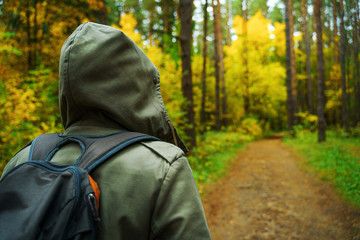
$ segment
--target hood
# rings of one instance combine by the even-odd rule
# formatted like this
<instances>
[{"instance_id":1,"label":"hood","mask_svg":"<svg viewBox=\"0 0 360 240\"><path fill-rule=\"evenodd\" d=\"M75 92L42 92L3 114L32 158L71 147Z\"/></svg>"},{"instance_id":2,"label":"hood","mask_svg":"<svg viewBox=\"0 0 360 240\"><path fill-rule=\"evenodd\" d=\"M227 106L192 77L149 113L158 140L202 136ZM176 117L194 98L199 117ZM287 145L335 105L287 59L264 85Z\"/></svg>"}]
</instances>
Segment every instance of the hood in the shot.
<instances>
[{"instance_id":1,"label":"hood","mask_svg":"<svg viewBox=\"0 0 360 240\"><path fill-rule=\"evenodd\" d=\"M109 26L89 22L81 25L70 35L63 45L61 52L59 70L60 75L59 100L62 123L66 130L74 126L89 126L110 127L149 134L162 140L177 145L186 153L188 150L178 135L166 111L160 92L160 84L159 71L141 49L128 37L121 31Z\"/></svg>"}]
</instances>

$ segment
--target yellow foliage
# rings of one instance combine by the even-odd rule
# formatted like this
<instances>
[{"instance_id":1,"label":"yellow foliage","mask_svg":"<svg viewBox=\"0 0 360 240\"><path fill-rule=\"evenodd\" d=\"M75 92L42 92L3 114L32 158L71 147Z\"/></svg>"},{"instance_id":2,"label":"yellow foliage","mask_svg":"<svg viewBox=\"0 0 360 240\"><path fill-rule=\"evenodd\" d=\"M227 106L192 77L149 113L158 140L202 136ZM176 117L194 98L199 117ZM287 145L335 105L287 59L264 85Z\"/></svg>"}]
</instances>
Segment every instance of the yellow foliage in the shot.
<instances>
[{"instance_id":1,"label":"yellow foliage","mask_svg":"<svg viewBox=\"0 0 360 240\"><path fill-rule=\"evenodd\" d=\"M122 16L118 26L114 25L111 26L122 31L135 42L135 43L140 44L141 37L140 33L136 33L135 30L137 23L136 19L133 16L131 12L129 13L127 13L123 16Z\"/></svg>"},{"instance_id":2,"label":"yellow foliage","mask_svg":"<svg viewBox=\"0 0 360 240\"><path fill-rule=\"evenodd\" d=\"M260 125L256 119L252 118L246 118L242 121L241 126L242 130L246 131L244 132L248 134L249 134L255 138L261 137L263 133L262 129Z\"/></svg>"},{"instance_id":3,"label":"yellow foliage","mask_svg":"<svg viewBox=\"0 0 360 240\"><path fill-rule=\"evenodd\" d=\"M99 0L87 0L87 3L90 9L96 10L100 10L104 8L104 6L103 1Z\"/></svg>"},{"instance_id":4,"label":"yellow foliage","mask_svg":"<svg viewBox=\"0 0 360 240\"><path fill-rule=\"evenodd\" d=\"M232 86L227 88L228 111L233 113L232 118L235 124L239 124L244 114L244 97L249 97L251 111L269 117L274 118L282 116L285 111L284 105L286 98L286 91L284 83L285 79L285 68L278 62L270 61L269 58L274 53L272 49L279 47L283 36L284 25L276 23L274 32L275 38L275 42L270 37L270 33L268 29L269 23L261 14L260 10L253 17L248 20L247 25L248 31L246 36L241 36L233 42L231 46L225 46L224 49L226 56L224 60L226 75L227 86ZM242 29L243 21L241 17L234 17L234 27L237 33L244 33Z\"/></svg>"},{"instance_id":5,"label":"yellow foliage","mask_svg":"<svg viewBox=\"0 0 360 240\"><path fill-rule=\"evenodd\" d=\"M325 89L325 94L327 99L325 108L329 110L334 110L338 107L341 106L342 100L341 79L341 69L339 64L334 64L330 73L330 81L326 81L325 83L327 87L326 91Z\"/></svg>"},{"instance_id":6,"label":"yellow foliage","mask_svg":"<svg viewBox=\"0 0 360 240\"><path fill-rule=\"evenodd\" d=\"M311 123L317 124L318 120L318 116L316 115L310 114L310 113L306 111L307 112L300 112L296 114L296 115L302 119L307 121Z\"/></svg>"},{"instance_id":7,"label":"yellow foliage","mask_svg":"<svg viewBox=\"0 0 360 240\"><path fill-rule=\"evenodd\" d=\"M57 87L57 79L45 69L41 69L34 71L27 78L24 73L20 73L9 66L2 66L0 78L0 114L2 117L0 124L0 164L5 164L20 147L40 134L47 132L57 132L61 131L58 116L54 114L58 112L57 105L57 98L50 99L48 95Z\"/></svg>"},{"instance_id":8,"label":"yellow foliage","mask_svg":"<svg viewBox=\"0 0 360 240\"><path fill-rule=\"evenodd\" d=\"M244 34L244 20L241 16L237 15L236 15L233 20L233 29L235 30L236 34L236 35L240 35Z\"/></svg>"},{"instance_id":9,"label":"yellow foliage","mask_svg":"<svg viewBox=\"0 0 360 240\"><path fill-rule=\"evenodd\" d=\"M260 10L256 12L254 16L249 19L245 25L244 19L238 15L235 16L233 20L233 27L235 31L238 36L243 35L246 33L247 40L251 42L253 41L257 43L262 42L262 41L266 43L268 40L270 36L270 32L268 28L270 22L262 15Z\"/></svg>"},{"instance_id":10,"label":"yellow foliage","mask_svg":"<svg viewBox=\"0 0 360 240\"><path fill-rule=\"evenodd\" d=\"M274 40L274 44L277 57L278 56L285 56L286 46L285 24L277 22L275 22L274 25L274 29L273 33L275 37Z\"/></svg>"}]
</instances>

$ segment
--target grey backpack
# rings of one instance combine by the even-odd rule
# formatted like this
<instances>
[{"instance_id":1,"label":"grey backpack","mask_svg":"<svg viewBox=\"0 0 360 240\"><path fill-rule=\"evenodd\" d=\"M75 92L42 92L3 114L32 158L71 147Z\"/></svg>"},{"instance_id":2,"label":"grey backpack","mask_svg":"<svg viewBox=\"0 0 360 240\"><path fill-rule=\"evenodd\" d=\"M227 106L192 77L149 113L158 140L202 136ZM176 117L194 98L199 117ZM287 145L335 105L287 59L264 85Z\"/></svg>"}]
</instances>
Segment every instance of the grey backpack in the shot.
<instances>
[{"instance_id":1,"label":"grey backpack","mask_svg":"<svg viewBox=\"0 0 360 240\"><path fill-rule=\"evenodd\" d=\"M101 226L99 215L99 190L96 183L90 176L91 171L115 154L131 144L141 141L150 140L158 140L157 138L139 133L129 132L122 132L104 136L67 135L57 134L43 134L32 141L28 161L17 166L5 175L0 181L0 240L20 240L25 239L29 240L74 239L96 239L96 230ZM50 162L55 153L63 146L71 142L76 142L82 147L82 153L73 165L61 165Z\"/></svg>"}]
</instances>

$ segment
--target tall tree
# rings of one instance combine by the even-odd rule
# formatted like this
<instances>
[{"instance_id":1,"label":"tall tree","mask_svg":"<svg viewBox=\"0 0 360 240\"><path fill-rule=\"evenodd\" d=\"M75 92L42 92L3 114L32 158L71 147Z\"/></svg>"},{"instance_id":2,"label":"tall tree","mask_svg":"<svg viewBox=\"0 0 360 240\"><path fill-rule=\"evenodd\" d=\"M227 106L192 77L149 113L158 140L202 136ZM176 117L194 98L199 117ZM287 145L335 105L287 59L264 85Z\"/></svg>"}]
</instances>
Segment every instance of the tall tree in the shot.
<instances>
[{"instance_id":1,"label":"tall tree","mask_svg":"<svg viewBox=\"0 0 360 240\"><path fill-rule=\"evenodd\" d=\"M249 114L250 112L250 89L249 91L250 85L249 74L248 53L248 38L247 34L248 28L247 30L248 20L248 0L245 0L243 6L243 10L242 10L244 22L243 20L243 35L244 39L243 58L243 62L245 67L244 76L245 93L244 94L244 108L245 114Z\"/></svg>"},{"instance_id":2,"label":"tall tree","mask_svg":"<svg viewBox=\"0 0 360 240\"><path fill-rule=\"evenodd\" d=\"M107 24L107 8L106 1L104 0L102 0L101 15L101 21L103 24Z\"/></svg>"},{"instance_id":3,"label":"tall tree","mask_svg":"<svg viewBox=\"0 0 360 240\"><path fill-rule=\"evenodd\" d=\"M226 117L227 119L226 93L226 86L225 77L224 62L223 41L222 26L221 7L220 0L217 0L217 3L215 7L216 9L216 15L217 19L216 24L216 31L218 42L217 40L218 48L218 52L219 60L220 66L219 64L220 70L220 74L222 86L221 91L222 89L222 97L221 101L222 105L222 121L224 126L226 126L227 122Z\"/></svg>"},{"instance_id":4,"label":"tall tree","mask_svg":"<svg viewBox=\"0 0 360 240\"><path fill-rule=\"evenodd\" d=\"M345 129L348 129L349 125L348 124L347 101L347 96L346 77L345 60L346 42L345 38L346 38L345 34L344 13L344 9L343 0L339 0L340 26L340 52L339 56L340 56L341 77L342 98L342 109L341 113L342 125Z\"/></svg>"},{"instance_id":5,"label":"tall tree","mask_svg":"<svg viewBox=\"0 0 360 240\"><path fill-rule=\"evenodd\" d=\"M225 24L226 33L226 45L230 46L231 44L231 34L230 30L231 28L229 24L229 19L232 19L231 14L232 10L231 9L231 5L232 1L230 0L226 0L226 15L225 19L226 25Z\"/></svg>"},{"instance_id":6,"label":"tall tree","mask_svg":"<svg viewBox=\"0 0 360 240\"><path fill-rule=\"evenodd\" d=\"M298 121L296 115L298 112L298 87L296 75L296 64L295 59L294 38L294 25L293 4L293 0L288 0L288 11L289 17L288 15L289 21L289 25L290 37L289 41L290 47L290 59L291 73L292 91L294 110L295 117L294 119L296 125Z\"/></svg>"},{"instance_id":7,"label":"tall tree","mask_svg":"<svg viewBox=\"0 0 360 240\"><path fill-rule=\"evenodd\" d=\"M171 52L172 49L177 48L177 43L173 42L173 37L172 33L173 31L173 27L175 23L176 18L175 17L176 1L172 0L164 0L159 3L161 7L162 11L161 10L162 14L159 17L163 19L163 35L161 40L160 38L160 45L165 52Z\"/></svg>"},{"instance_id":8,"label":"tall tree","mask_svg":"<svg viewBox=\"0 0 360 240\"><path fill-rule=\"evenodd\" d=\"M216 103L215 118L215 122L216 120L215 126L216 130L220 130L221 126L220 117L220 83L219 62L219 53L218 46L219 48L218 41L219 41L217 31L217 23L218 19L217 14L215 2L215 0L212 0L213 16L213 22L214 42L214 57L215 77L215 99Z\"/></svg>"},{"instance_id":9,"label":"tall tree","mask_svg":"<svg viewBox=\"0 0 360 240\"><path fill-rule=\"evenodd\" d=\"M333 18L333 46L333 72L337 71L340 60L339 57L339 53L340 49L339 46L338 25L337 21L338 19L337 15L338 9L338 4L337 0L333 0L332 2ZM339 79L338 76L334 74L332 81L332 83L333 83L331 87L334 92L338 90L339 86L338 85L338 81L340 81L340 77ZM339 108L338 106L334 106L333 113L333 123L335 124L337 123L340 116L339 112Z\"/></svg>"},{"instance_id":10,"label":"tall tree","mask_svg":"<svg viewBox=\"0 0 360 240\"><path fill-rule=\"evenodd\" d=\"M357 113L356 117L356 121L360 123L360 110L359 112L360 106L360 79L359 58L358 60L359 52L359 36L360 32L359 17L359 4L357 1L353 1L354 6L353 7L354 11L353 26L353 52L354 62L355 70L354 68L355 90L356 94L355 95L356 102L355 103L356 113Z\"/></svg>"},{"instance_id":11,"label":"tall tree","mask_svg":"<svg viewBox=\"0 0 360 240\"><path fill-rule=\"evenodd\" d=\"M286 26L285 30L286 36L286 76L287 96L287 100L288 120L289 130L291 131L293 130L294 122L294 112L295 114L294 100L292 88L292 76L293 74L291 66L291 39L293 38L291 34L291 27L290 14L289 1L291 0L286 0L284 1L285 5L285 22Z\"/></svg>"},{"instance_id":12,"label":"tall tree","mask_svg":"<svg viewBox=\"0 0 360 240\"><path fill-rule=\"evenodd\" d=\"M202 130L205 123L205 111L206 93L206 66L207 60L206 62L207 56L207 39L206 41L207 33L208 14L207 10L208 6L208 1L206 0L205 1L203 13L204 14L203 25L203 63L202 80L202 94L201 107L200 118L200 122L202 126Z\"/></svg>"},{"instance_id":13,"label":"tall tree","mask_svg":"<svg viewBox=\"0 0 360 240\"><path fill-rule=\"evenodd\" d=\"M148 38L151 46L154 42L153 41L154 37L153 36L155 21L155 2L150 2L150 0L147 4L146 8L148 9L149 13L149 19L148 34Z\"/></svg>"},{"instance_id":14,"label":"tall tree","mask_svg":"<svg viewBox=\"0 0 360 240\"><path fill-rule=\"evenodd\" d=\"M308 13L307 8L307 0L301 0L301 7L303 26L304 41L305 45L306 61L307 82L307 93L308 91L307 97L307 101L308 109L311 114L314 114L313 99L312 79L311 76L311 65L310 61L311 53L311 49L309 35Z\"/></svg>"},{"instance_id":15,"label":"tall tree","mask_svg":"<svg viewBox=\"0 0 360 240\"><path fill-rule=\"evenodd\" d=\"M335 64L339 62L339 57L338 53L339 49L338 44L337 21L337 1L335 0L333 0L333 35L334 53L334 62Z\"/></svg>"},{"instance_id":16,"label":"tall tree","mask_svg":"<svg viewBox=\"0 0 360 240\"><path fill-rule=\"evenodd\" d=\"M180 0L178 9L180 20L181 25L180 36L181 54L182 64L182 91L184 96L186 100L186 109L187 125L185 131L190 140L191 147L196 146L196 139L194 122L193 93L192 79L191 60L191 50L192 28L191 30L192 22L192 0Z\"/></svg>"},{"instance_id":17,"label":"tall tree","mask_svg":"<svg viewBox=\"0 0 360 240\"><path fill-rule=\"evenodd\" d=\"M315 0L314 5L314 13L316 24L316 29L317 51L317 57L318 79L318 92L317 96L318 100L317 108L318 120L318 142L322 142L326 140L326 135L325 130L326 130L324 113L325 101L325 97L324 93L325 87L324 64L323 47L322 30L321 11L322 0Z\"/></svg>"}]
</instances>

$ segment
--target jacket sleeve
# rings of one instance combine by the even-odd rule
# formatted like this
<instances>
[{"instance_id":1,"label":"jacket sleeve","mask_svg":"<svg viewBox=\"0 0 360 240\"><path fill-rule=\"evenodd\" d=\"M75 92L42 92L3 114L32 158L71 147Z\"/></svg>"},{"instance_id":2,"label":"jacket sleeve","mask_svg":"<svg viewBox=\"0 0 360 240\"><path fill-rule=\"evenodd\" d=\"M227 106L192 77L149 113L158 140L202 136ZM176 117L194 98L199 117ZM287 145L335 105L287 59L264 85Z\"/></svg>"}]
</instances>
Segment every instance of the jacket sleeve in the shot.
<instances>
[{"instance_id":1,"label":"jacket sleeve","mask_svg":"<svg viewBox=\"0 0 360 240\"><path fill-rule=\"evenodd\" d=\"M151 226L152 230L152 235L150 239L164 239L168 240L175 239L194 239L198 240L205 239L211 239L204 212L200 198L191 169L186 158L185 157L181 157L172 163L165 177L154 209Z\"/></svg>"}]
</instances>

